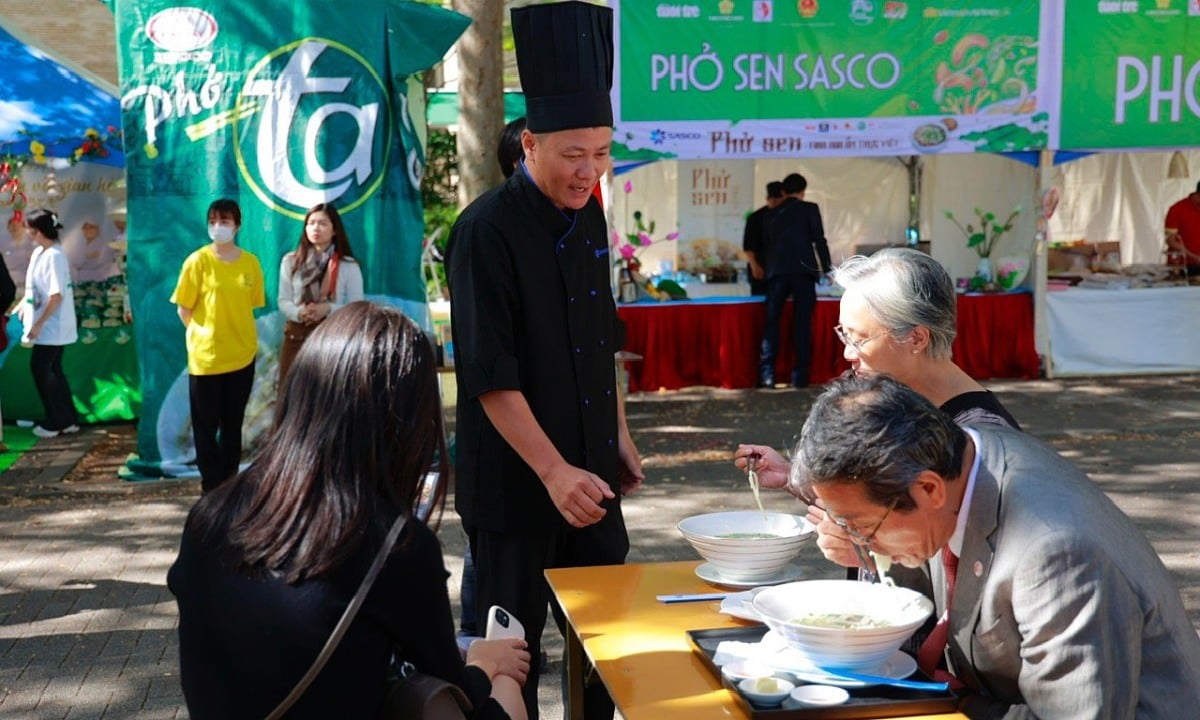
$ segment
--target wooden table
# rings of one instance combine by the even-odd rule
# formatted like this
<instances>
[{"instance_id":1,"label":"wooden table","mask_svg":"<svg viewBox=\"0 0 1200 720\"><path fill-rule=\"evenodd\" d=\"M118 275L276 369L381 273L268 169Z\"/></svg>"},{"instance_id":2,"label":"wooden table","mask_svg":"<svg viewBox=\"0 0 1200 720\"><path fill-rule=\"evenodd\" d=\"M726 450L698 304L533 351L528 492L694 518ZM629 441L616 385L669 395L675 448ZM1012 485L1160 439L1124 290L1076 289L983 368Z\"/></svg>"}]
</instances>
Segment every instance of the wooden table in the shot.
<instances>
[{"instance_id":1,"label":"wooden table","mask_svg":"<svg viewBox=\"0 0 1200 720\"><path fill-rule=\"evenodd\" d=\"M625 720L746 720L747 714L689 646L685 630L740 627L744 622L717 612L717 602L662 604L655 599L660 594L711 592L715 590L695 576L696 561L546 570L547 579L565 614L569 629L566 637L568 681L566 702L572 718L582 717L582 706L584 653L591 660ZM960 713L908 716L912 720L966 720Z\"/></svg>"}]
</instances>

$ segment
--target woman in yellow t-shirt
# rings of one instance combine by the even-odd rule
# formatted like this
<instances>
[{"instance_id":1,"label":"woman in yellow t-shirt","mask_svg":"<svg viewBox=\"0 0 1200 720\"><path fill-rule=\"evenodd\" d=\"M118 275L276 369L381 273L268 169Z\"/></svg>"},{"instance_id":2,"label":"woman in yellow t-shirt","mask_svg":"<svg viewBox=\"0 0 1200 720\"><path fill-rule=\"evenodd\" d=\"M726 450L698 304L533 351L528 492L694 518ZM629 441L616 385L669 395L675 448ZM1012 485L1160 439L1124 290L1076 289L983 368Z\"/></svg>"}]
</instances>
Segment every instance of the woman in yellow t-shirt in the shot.
<instances>
[{"instance_id":1,"label":"woman in yellow t-shirt","mask_svg":"<svg viewBox=\"0 0 1200 720\"><path fill-rule=\"evenodd\" d=\"M206 493L237 472L241 454L242 423L253 383L257 336L253 309L265 306L264 279L259 259L233 242L241 225L241 209L233 199L218 199L208 209L208 231L211 243L194 252L185 260L171 302L178 306L178 314L186 329L189 381L189 398L197 465L202 479L202 488Z\"/></svg>"}]
</instances>

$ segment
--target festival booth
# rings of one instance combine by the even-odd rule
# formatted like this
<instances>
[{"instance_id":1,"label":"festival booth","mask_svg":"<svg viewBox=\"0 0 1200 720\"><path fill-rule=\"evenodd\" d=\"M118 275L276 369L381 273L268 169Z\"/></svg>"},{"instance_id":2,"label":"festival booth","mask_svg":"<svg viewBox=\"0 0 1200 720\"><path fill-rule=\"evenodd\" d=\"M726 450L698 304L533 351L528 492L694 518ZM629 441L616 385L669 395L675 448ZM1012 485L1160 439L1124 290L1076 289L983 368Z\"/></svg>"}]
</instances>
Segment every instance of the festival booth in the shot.
<instances>
[{"instance_id":1,"label":"festival booth","mask_svg":"<svg viewBox=\"0 0 1200 720\"><path fill-rule=\"evenodd\" d=\"M1021 290L1025 326L983 326L975 338L959 327L967 348L997 343L1001 353L1034 346L1010 359L1008 375L968 371L981 378L1037 376L1039 354L1046 375L1197 371L1195 288L1173 287L1163 257L1163 218L1170 204L1192 192L1200 175L1195 128L1200 117L1196 26L1200 21L1200 1L1138 4L1030 3L919 10L902 3L832 9L825 4L705 9L679 14L627 2L618 7L621 42L614 101L618 111L612 217L618 240L635 227L634 212L657 223L655 243L634 249L645 271L681 275L690 298L749 293L744 283L700 283L712 266L744 266L738 253L745 214L762 203L764 183L798 171L810 180L806 198L820 204L833 259L917 240L960 281L976 274L978 261L947 212L966 222L978 207L1002 217L1021 210L990 259L991 270L1011 269ZM814 353L825 345L829 313L819 305L814 323ZM741 388L753 379L721 371L703 382ZM815 356L811 381L837 369L837 358ZM753 357L758 349L752 332L735 352L726 342L719 352ZM620 308L636 324L655 316L639 305ZM630 366L633 385L653 390L656 377L639 378L636 362ZM1004 304L1003 294L984 293L982 304ZM679 241L663 242L664 228L677 228ZM708 344L681 339L692 354ZM692 383L698 374L679 372L674 375ZM904 72L887 74L894 61Z\"/></svg>"},{"instance_id":2,"label":"festival booth","mask_svg":"<svg viewBox=\"0 0 1200 720\"><path fill-rule=\"evenodd\" d=\"M748 295L740 250L746 214L762 204L765 183L799 171L810 180L805 198L820 205L833 260L891 245L922 246L964 282L976 274L980 261L946 211L966 220L978 206L1004 217L1012 208L1025 208L989 261L1017 269L1004 279L1015 292L964 293L960 298L960 328L954 356L977 378L1038 376L1032 295L1021 287L1033 257L1036 226L1037 150L1045 146L1049 121L1043 96L1036 92L1046 71L1037 54L1041 7L1033 2L995 14L923 13L902 4L832 9L826 4L806 15L805 5L704 8L695 15L660 13L654 4L618 3L618 57L614 86L616 176L610 206L618 253L627 236L653 223L649 245L631 242L644 274L672 277L686 287L689 301L644 301L618 306L628 328L626 349L645 358L628 365L631 388L650 390L696 384L752 388L764 315L761 299L727 297ZM846 366L831 328L837 321L837 298L822 297L814 317L811 383L826 380ZM777 374L786 377L792 361L786 321ZM993 89L964 81L984 71ZM670 228L679 234L676 241L664 240Z\"/></svg>"},{"instance_id":3,"label":"festival booth","mask_svg":"<svg viewBox=\"0 0 1200 720\"><path fill-rule=\"evenodd\" d=\"M425 160L425 92L418 73L437 63L470 22L466 17L431 5L387 0L361 0L349 13L338 3L250 3L237 0L106 0L116 20L116 45L121 55L122 115L127 161L130 287L144 400L138 431L138 461L130 466L137 475L195 475L184 330L170 301L184 258L209 242L205 229L207 207L217 198L235 199L243 212L238 244L258 258L265 277L266 307L256 313L258 348L254 381L243 428L243 453L251 455L273 419L284 318L276 302L281 257L298 245L306 212L317 203L336 203L362 273L366 299L395 306L416 319L427 316L421 261L423 230L420 189Z\"/></svg>"},{"instance_id":4,"label":"festival booth","mask_svg":"<svg viewBox=\"0 0 1200 720\"><path fill-rule=\"evenodd\" d=\"M123 196L124 158L119 137L120 113L117 90L100 79L56 59L29 42L0 18L0 54L5 58L6 72L0 87L0 212L6 230L0 233L0 251L21 295L33 244L23 230L24 213L38 207L54 209L63 225L59 239L71 265L79 341L64 350L63 363L81 419L87 423L135 419L140 415L141 393L124 273L125 223ZM31 349L20 345L22 327L15 314L8 321L9 348L0 357L0 383L5 419L39 420L44 412L29 371Z\"/></svg>"},{"instance_id":5,"label":"festival booth","mask_svg":"<svg viewBox=\"0 0 1200 720\"><path fill-rule=\"evenodd\" d=\"M1061 193L1061 201L1049 220L1048 235L1053 249L1039 257L1038 286L1049 291L1039 294L1039 338L1042 342L1050 376L1200 371L1200 287L1189 285L1164 265L1164 219L1169 206L1195 190L1200 171L1200 25L1200 0L1166 3L1063 3L1052 18L1062 42L1059 130L1051 147L1096 153L1043 169L1043 186Z\"/></svg>"}]
</instances>

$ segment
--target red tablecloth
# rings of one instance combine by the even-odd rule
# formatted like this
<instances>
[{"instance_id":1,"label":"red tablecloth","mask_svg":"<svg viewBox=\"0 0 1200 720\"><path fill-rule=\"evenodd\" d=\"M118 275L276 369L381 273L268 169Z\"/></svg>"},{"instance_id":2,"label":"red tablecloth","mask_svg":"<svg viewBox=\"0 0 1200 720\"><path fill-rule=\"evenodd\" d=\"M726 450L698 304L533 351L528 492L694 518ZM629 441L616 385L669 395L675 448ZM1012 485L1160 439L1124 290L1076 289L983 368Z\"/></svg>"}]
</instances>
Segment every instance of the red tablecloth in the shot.
<instances>
[{"instance_id":1,"label":"red tablecloth","mask_svg":"<svg viewBox=\"0 0 1200 720\"><path fill-rule=\"evenodd\" d=\"M761 300L711 302L697 301L622 305L617 309L627 328L625 350L639 354L644 359L627 363L631 391L669 389L700 385L733 388L754 387L758 374L757 366L766 308ZM1004 378L1037 378L1040 364L1034 347L1032 295L1026 293L958 296L958 334L953 347L955 361L975 379ZM822 383L849 368L832 328L838 321L839 300L819 297L813 321L813 355L810 368L810 383ZM794 356L791 338L791 303L785 306L776 378L789 379Z\"/></svg>"}]
</instances>

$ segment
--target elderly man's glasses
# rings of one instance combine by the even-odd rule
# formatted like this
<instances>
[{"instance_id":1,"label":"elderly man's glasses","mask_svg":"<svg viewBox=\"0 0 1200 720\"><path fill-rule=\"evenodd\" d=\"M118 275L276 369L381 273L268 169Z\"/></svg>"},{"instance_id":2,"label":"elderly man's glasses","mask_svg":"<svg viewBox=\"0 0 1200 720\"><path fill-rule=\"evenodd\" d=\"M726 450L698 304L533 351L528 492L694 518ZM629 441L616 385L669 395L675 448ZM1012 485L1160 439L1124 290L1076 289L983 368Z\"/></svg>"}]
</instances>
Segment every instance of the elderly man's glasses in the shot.
<instances>
[{"instance_id":1,"label":"elderly man's glasses","mask_svg":"<svg viewBox=\"0 0 1200 720\"><path fill-rule=\"evenodd\" d=\"M869 533L865 533L855 525L835 517L825 509L821 508L829 519L849 536L852 541L861 546L869 546L880 529L898 503L900 497L896 497L889 505L883 516Z\"/></svg>"},{"instance_id":2,"label":"elderly man's glasses","mask_svg":"<svg viewBox=\"0 0 1200 720\"><path fill-rule=\"evenodd\" d=\"M885 330L875 335L862 339L856 340L849 336L843 325L839 324L833 328L838 339L846 346L850 348L857 354L861 354L864 347L869 343L891 333L891 330Z\"/></svg>"}]
</instances>

